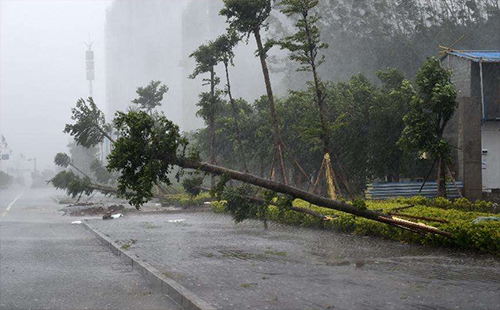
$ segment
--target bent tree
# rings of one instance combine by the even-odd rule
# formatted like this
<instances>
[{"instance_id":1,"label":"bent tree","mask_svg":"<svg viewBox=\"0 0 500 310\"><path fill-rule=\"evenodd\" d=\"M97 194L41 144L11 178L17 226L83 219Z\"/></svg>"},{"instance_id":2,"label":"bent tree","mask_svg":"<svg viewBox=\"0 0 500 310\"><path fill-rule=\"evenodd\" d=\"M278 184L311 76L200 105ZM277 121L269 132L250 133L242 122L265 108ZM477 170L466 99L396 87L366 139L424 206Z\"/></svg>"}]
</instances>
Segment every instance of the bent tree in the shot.
<instances>
[{"instance_id":1,"label":"bent tree","mask_svg":"<svg viewBox=\"0 0 500 310\"><path fill-rule=\"evenodd\" d=\"M398 143L404 148L410 151L418 151L421 155L426 154L438 164L438 196L446 197L446 175L447 167L451 162L451 147L449 142L443 136L446 126L451 119L458 105L457 98L457 92L455 87L451 80L451 72L442 67L440 62L437 58L433 57L428 59L419 72L416 79L417 91L417 95L412 98L409 111L404 118L405 127Z\"/></svg>"},{"instance_id":2,"label":"bent tree","mask_svg":"<svg viewBox=\"0 0 500 310\"><path fill-rule=\"evenodd\" d=\"M210 145L210 163L215 164L217 160L216 157L216 139L215 135L216 129L216 116L219 111L222 104L220 96L222 91L216 89L216 86L220 83L220 79L216 76L215 67L219 61L216 48L214 42L211 41L206 44L201 45L189 56L194 58L196 62L196 66L189 78L194 79L199 75L208 73L210 78L203 78L203 85L209 85L210 89L210 92L202 92L199 96L200 100L197 104L201 109L196 113L203 118L208 125ZM212 185L214 184L214 180L212 177Z\"/></svg>"},{"instance_id":3,"label":"bent tree","mask_svg":"<svg viewBox=\"0 0 500 310\"><path fill-rule=\"evenodd\" d=\"M236 140L237 150L240 155L243 167L245 171L249 171L243 147L239 119L239 110L233 97L230 80L229 69L229 65L234 66L234 49L240 40L236 33L232 30L229 30L228 32L218 37L214 42L218 60L222 62L224 65L226 77L226 91L230 102L233 118L236 136Z\"/></svg>"},{"instance_id":4,"label":"bent tree","mask_svg":"<svg viewBox=\"0 0 500 310\"><path fill-rule=\"evenodd\" d=\"M288 185L288 180L283 151L283 145L276 110L274 98L269 71L266 61L269 47L268 45L264 46L261 35L261 30L267 27L266 22L271 12L272 7L271 0L224 0L224 6L219 14L226 17L232 30L239 32L248 37L253 34L258 48L257 53L260 60L265 82L266 90L269 102L270 116L274 134L276 151L280 168L279 170L284 183Z\"/></svg>"},{"instance_id":5,"label":"bent tree","mask_svg":"<svg viewBox=\"0 0 500 310\"><path fill-rule=\"evenodd\" d=\"M175 166L187 169L193 169L207 173L222 176L223 182L233 179L278 193L288 195L293 199L298 198L319 206L352 214L391 225L419 231L435 233L450 237L449 233L443 232L431 227L399 219L389 215L367 209L364 204L354 205L322 197L282 183L272 181L249 174L202 162L195 158L186 157L184 153L188 141L180 136L178 127L162 115L156 115L154 119L146 113L139 111L131 111L126 114L120 113L115 121L120 135L110 156L108 168L121 174L118 180L120 193L126 196L132 204L139 205L151 199L151 188L158 180L170 184L167 173ZM299 212L308 213L307 211L297 208ZM142 145L141 149L137 152L137 145ZM237 199L242 199L241 195L237 195ZM292 206L290 202L288 209Z\"/></svg>"},{"instance_id":6,"label":"bent tree","mask_svg":"<svg viewBox=\"0 0 500 310\"><path fill-rule=\"evenodd\" d=\"M283 205L289 210L310 214L307 210L299 208L292 208L291 201L296 198L304 200L313 204L363 217L412 231L433 233L451 237L449 233L441 231L435 228L400 219L389 215L367 209L364 204L354 205L326 198L277 182L200 161L197 157L186 156L187 140L180 135L179 127L169 120L163 114L157 113L151 115L143 111L131 111L127 113L119 112L114 122L119 137L115 143L112 152L109 156L108 170L118 172L118 194L128 199L130 203L138 208L153 197L152 189L156 183L163 182L170 184L169 174L175 165L186 169L193 169L214 175L219 175L226 182L230 179L236 180L288 196L285 200L289 202ZM56 178L68 178L73 187L88 192L92 190L101 190L91 185L88 180L83 180L75 175L69 175L59 174ZM76 122L72 128L83 129L82 122L86 122L93 116L77 113L78 117L73 118ZM78 140L85 143L99 143L99 141L84 140ZM74 136L79 135L78 131L71 131ZM239 199L247 199L239 195L235 195ZM105 136L100 136L101 142ZM98 112L91 115L99 115ZM93 126L98 122L92 122Z\"/></svg>"},{"instance_id":7,"label":"bent tree","mask_svg":"<svg viewBox=\"0 0 500 310\"><path fill-rule=\"evenodd\" d=\"M85 147L92 147L97 145L102 142L105 137L114 144L114 140L111 136L111 125L105 122L105 117L101 110L99 110L92 97L88 97L87 102L82 98L78 100L75 108L72 108L72 119L77 122L74 124L68 124L65 126L64 133L68 133L74 138L76 143Z\"/></svg>"},{"instance_id":8,"label":"bent tree","mask_svg":"<svg viewBox=\"0 0 500 310\"><path fill-rule=\"evenodd\" d=\"M317 6L319 2L318 0L285 0L279 3L282 7L281 12L289 17L296 18L295 28L298 29L296 33L278 42L282 49L286 49L290 51L290 59L299 63L300 67L296 70L301 71L311 72L313 79L313 86L315 94L315 100L318 106L321 131L321 138L323 145L324 160L321 166L325 168L325 175L327 179L328 189L329 194L332 199L336 199L340 189L335 170L333 168L330 161L330 154L334 154L331 148L329 128L325 114L325 105L326 91L323 83L318 74L318 68L325 60L325 56L319 56L320 50L328 47L327 43L321 42L320 35L320 31L317 25L321 18L319 14L313 11ZM345 183L346 190L350 189L346 183ZM320 172L317 179L321 176Z\"/></svg>"}]
</instances>

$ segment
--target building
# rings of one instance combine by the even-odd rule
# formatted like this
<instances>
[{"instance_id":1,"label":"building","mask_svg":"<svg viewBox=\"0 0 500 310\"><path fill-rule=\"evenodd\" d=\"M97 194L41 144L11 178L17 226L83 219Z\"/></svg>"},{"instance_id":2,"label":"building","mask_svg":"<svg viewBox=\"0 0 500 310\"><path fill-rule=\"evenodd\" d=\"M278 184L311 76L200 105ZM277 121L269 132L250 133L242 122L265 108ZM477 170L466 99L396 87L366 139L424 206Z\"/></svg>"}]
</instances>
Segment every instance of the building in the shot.
<instances>
[{"instance_id":1,"label":"building","mask_svg":"<svg viewBox=\"0 0 500 310\"><path fill-rule=\"evenodd\" d=\"M150 1L114 1L107 12L105 29L106 103L106 116L111 119L116 111L124 111L137 96L135 91L138 87L145 86L152 80L158 80L165 84L169 87L169 92L165 96L162 109L168 117L178 124L182 125L182 71L178 64L181 57L181 34L180 30L181 20L180 13L185 5L182 1L172 1L152 0Z\"/></svg>"},{"instance_id":2,"label":"building","mask_svg":"<svg viewBox=\"0 0 500 310\"><path fill-rule=\"evenodd\" d=\"M208 91L202 84L201 77L195 80L188 79L195 66L195 61L188 56L202 44L214 39L225 32L227 25L219 12L223 5L222 1L202 0L183 1L179 0L151 0L147 1L114 1L108 10L105 29L106 37L105 65L106 69L106 115L110 120L116 111L125 111L136 96L135 90L141 86L145 86L152 80L159 80L170 88L165 97L162 109L169 118L181 127L184 132L203 128L203 120L196 117L198 96L203 91ZM259 61L254 54L256 47L252 39L248 45L241 43L235 51L235 67L230 69L232 88L236 98L242 97L251 102L266 93ZM220 89L224 89L225 81L224 69L221 64L217 69L217 74L221 79ZM273 75L277 87L280 81Z\"/></svg>"},{"instance_id":3,"label":"building","mask_svg":"<svg viewBox=\"0 0 500 310\"><path fill-rule=\"evenodd\" d=\"M454 172L458 180L463 181L464 193L466 197L474 200L482 198L482 193L500 190L500 51L467 51L449 50L443 60L443 65L453 72L453 81L457 87L459 106L446 131L446 135L455 150L455 163Z\"/></svg>"}]
</instances>

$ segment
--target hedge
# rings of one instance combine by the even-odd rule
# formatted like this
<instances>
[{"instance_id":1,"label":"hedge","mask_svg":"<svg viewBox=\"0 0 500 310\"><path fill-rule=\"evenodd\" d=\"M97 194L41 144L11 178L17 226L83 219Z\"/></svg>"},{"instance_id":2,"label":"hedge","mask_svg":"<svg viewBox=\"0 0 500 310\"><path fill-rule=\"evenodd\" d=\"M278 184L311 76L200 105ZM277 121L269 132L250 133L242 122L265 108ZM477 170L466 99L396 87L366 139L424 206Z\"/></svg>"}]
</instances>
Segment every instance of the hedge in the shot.
<instances>
[{"instance_id":1,"label":"hedge","mask_svg":"<svg viewBox=\"0 0 500 310\"><path fill-rule=\"evenodd\" d=\"M162 204L170 204L182 207L199 206L204 204L205 202L213 200L208 192L200 193L197 197L192 197L191 195L180 193L182 194L170 194L166 196L160 200Z\"/></svg>"},{"instance_id":2,"label":"hedge","mask_svg":"<svg viewBox=\"0 0 500 310\"><path fill-rule=\"evenodd\" d=\"M500 254L500 222L486 222L472 225L472 221L478 217L498 216L498 214L474 211L466 211L470 209L477 209L481 210L492 206L484 202L473 203L463 200L451 202L442 198L433 200L419 197L414 198L396 199L388 201L367 201L368 208L388 213L395 212L394 209L410 204L415 206L401 211L399 213L415 216L446 220L448 223L420 220L415 220L454 234L452 239L437 235L428 234L424 235L414 233L367 219L358 217L341 212L316 206L310 206L306 201L294 200L294 207L309 208L317 212L333 218L333 220L324 222L307 214L292 211L280 212L275 206L269 206L267 215L267 219L289 225L294 225L304 227L320 227L345 232L350 232L361 235L377 236L402 242L407 242L425 245L452 247L496 254ZM212 202L212 209L216 212L225 212L225 202Z\"/></svg>"}]
</instances>

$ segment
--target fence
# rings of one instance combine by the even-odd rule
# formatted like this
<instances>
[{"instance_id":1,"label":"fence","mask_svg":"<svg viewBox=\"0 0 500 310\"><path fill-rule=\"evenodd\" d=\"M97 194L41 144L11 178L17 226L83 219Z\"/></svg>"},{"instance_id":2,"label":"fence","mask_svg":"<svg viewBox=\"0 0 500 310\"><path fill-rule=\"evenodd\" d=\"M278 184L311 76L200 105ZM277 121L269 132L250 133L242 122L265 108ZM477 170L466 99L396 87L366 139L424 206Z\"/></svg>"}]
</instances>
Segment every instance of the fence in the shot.
<instances>
[{"instance_id":1,"label":"fence","mask_svg":"<svg viewBox=\"0 0 500 310\"><path fill-rule=\"evenodd\" d=\"M404 197L423 196L429 198L433 198L437 197L437 182L426 182L426 183L421 192L419 192L423 182L403 182L401 183L380 183L368 184L365 193L365 198L372 200L381 200L399 197ZM458 198L460 197L459 193L452 183L447 183L447 194L448 198ZM463 184L462 182L457 182L458 191L459 189L462 193Z\"/></svg>"}]
</instances>

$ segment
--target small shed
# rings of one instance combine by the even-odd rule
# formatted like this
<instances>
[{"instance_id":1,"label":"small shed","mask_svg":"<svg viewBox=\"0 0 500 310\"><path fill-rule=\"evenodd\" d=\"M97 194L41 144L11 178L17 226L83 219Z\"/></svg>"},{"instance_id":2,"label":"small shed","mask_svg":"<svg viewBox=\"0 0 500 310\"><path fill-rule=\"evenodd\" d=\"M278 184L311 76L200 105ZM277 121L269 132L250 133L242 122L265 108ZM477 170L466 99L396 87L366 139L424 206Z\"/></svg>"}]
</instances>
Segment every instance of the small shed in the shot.
<instances>
[{"instance_id":1,"label":"small shed","mask_svg":"<svg viewBox=\"0 0 500 310\"><path fill-rule=\"evenodd\" d=\"M443 65L453 72L453 80L457 88L458 94L459 107L453 119L446 130L446 135L456 148L455 157L457 165L453 168L458 180L463 181L465 196L474 199L479 199L484 191L500 190L500 51L466 51L449 49L443 59Z\"/></svg>"}]
</instances>

